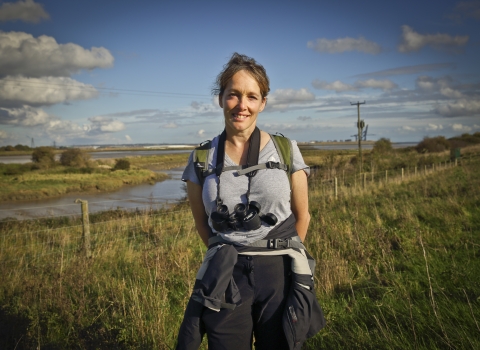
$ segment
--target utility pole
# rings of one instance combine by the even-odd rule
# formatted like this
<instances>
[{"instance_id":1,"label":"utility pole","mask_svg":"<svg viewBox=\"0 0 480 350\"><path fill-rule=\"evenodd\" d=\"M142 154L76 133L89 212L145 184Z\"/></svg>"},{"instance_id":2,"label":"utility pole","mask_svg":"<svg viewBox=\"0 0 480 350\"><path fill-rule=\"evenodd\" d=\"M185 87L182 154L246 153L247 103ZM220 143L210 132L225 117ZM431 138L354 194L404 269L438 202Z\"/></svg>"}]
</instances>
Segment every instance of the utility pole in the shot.
<instances>
[{"instance_id":1,"label":"utility pole","mask_svg":"<svg viewBox=\"0 0 480 350\"><path fill-rule=\"evenodd\" d=\"M363 158L361 145L362 137L362 131L365 124L363 120L360 120L360 106L361 104L365 104L366 102L361 103L357 101L357 103L351 103L351 105L355 105L357 106L358 118L357 126L358 130L358 146L359 150L360 166L360 173L364 172L363 171Z\"/></svg>"}]
</instances>

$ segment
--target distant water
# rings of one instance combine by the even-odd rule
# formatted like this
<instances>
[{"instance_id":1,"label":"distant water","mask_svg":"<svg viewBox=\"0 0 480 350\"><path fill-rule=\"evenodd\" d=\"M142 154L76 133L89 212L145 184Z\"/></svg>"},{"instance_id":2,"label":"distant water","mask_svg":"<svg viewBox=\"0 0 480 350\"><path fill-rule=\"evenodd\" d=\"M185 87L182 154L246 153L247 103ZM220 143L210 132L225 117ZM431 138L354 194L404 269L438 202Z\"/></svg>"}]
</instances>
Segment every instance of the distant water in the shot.
<instances>
[{"instance_id":1,"label":"distant water","mask_svg":"<svg viewBox=\"0 0 480 350\"><path fill-rule=\"evenodd\" d=\"M26 219L31 219L43 217L52 217L74 215L81 215L81 209L80 204L74 204L76 199L88 200L89 213L116 209L145 210L151 208L159 208L172 203L176 202L185 196L184 186L181 177L184 168L177 168L161 172L169 174L171 178L164 181L155 183L154 185L146 184L131 186L125 186L118 190L113 192L68 194L61 197L35 200L19 201L0 203L0 219L11 217L21 220Z\"/></svg>"}]
</instances>

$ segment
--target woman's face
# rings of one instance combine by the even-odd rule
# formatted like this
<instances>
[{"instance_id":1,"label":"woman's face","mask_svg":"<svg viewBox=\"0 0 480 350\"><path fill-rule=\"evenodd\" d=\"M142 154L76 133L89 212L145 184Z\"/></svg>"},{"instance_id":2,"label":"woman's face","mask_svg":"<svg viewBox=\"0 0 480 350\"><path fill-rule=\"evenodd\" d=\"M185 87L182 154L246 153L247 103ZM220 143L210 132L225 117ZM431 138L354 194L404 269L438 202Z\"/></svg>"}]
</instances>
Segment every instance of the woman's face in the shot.
<instances>
[{"instance_id":1,"label":"woman's face","mask_svg":"<svg viewBox=\"0 0 480 350\"><path fill-rule=\"evenodd\" d=\"M255 127L258 114L264 109L266 102L266 98L262 98L260 88L256 80L245 70L241 70L234 75L228 83L223 94L219 96L219 105L223 108L226 130L234 133L245 132L253 132Z\"/></svg>"}]
</instances>

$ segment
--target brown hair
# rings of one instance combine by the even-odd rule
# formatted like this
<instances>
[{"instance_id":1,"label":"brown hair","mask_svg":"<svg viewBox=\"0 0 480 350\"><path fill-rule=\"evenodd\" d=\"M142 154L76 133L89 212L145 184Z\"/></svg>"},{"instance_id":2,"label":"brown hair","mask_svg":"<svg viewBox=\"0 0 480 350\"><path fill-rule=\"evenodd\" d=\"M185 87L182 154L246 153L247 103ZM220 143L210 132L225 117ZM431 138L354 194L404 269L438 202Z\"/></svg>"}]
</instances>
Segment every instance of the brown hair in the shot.
<instances>
[{"instance_id":1,"label":"brown hair","mask_svg":"<svg viewBox=\"0 0 480 350\"><path fill-rule=\"evenodd\" d=\"M270 90L269 83L269 79L263 66L259 64L253 58L234 52L228 63L224 65L223 70L218 75L211 92L215 95L222 95L228 83L233 76L233 75L242 70L247 71L257 82L259 86L262 98L265 98Z\"/></svg>"}]
</instances>

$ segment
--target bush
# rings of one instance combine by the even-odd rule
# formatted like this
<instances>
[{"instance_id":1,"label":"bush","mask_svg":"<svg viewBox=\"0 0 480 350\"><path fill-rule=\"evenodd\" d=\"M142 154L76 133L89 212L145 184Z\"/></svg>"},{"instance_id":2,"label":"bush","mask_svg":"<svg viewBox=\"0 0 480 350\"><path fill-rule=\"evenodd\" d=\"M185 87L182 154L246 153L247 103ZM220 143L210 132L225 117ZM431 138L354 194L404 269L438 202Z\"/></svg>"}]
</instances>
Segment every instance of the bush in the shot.
<instances>
[{"instance_id":1,"label":"bush","mask_svg":"<svg viewBox=\"0 0 480 350\"><path fill-rule=\"evenodd\" d=\"M129 170L130 168L130 164L129 160L125 159L117 159L114 167L113 170Z\"/></svg>"},{"instance_id":2,"label":"bush","mask_svg":"<svg viewBox=\"0 0 480 350\"><path fill-rule=\"evenodd\" d=\"M25 145L18 144L14 146L14 149L20 151L29 151L31 148L30 147Z\"/></svg>"},{"instance_id":3,"label":"bush","mask_svg":"<svg viewBox=\"0 0 480 350\"><path fill-rule=\"evenodd\" d=\"M424 137L424 138L416 147L417 152L422 153L429 153L442 152L451 148L450 142L443 136L439 136L431 138L429 137Z\"/></svg>"},{"instance_id":4,"label":"bush","mask_svg":"<svg viewBox=\"0 0 480 350\"><path fill-rule=\"evenodd\" d=\"M60 157L60 163L65 166L71 166L81 168L89 166L90 155L86 152L80 149L76 148L71 148L63 152Z\"/></svg>"},{"instance_id":5,"label":"bush","mask_svg":"<svg viewBox=\"0 0 480 350\"><path fill-rule=\"evenodd\" d=\"M40 168L47 168L51 167L55 165L55 155L53 149L49 147L38 147L33 151L32 156L32 162L37 164Z\"/></svg>"},{"instance_id":6,"label":"bush","mask_svg":"<svg viewBox=\"0 0 480 350\"><path fill-rule=\"evenodd\" d=\"M15 149L13 146L9 145L8 144L5 148L5 151L14 151Z\"/></svg>"},{"instance_id":7,"label":"bush","mask_svg":"<svg viewBox=\"0 0 480 350\"><path fill-rule=\"evenodd\" d=\"M382 138L375 142L375 143L373 147L373 152L377 154L385 154L390 152L393 150L391 140L386 138Z\"/></svg>"}]
</instances>

